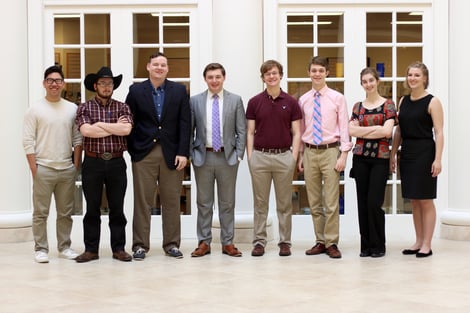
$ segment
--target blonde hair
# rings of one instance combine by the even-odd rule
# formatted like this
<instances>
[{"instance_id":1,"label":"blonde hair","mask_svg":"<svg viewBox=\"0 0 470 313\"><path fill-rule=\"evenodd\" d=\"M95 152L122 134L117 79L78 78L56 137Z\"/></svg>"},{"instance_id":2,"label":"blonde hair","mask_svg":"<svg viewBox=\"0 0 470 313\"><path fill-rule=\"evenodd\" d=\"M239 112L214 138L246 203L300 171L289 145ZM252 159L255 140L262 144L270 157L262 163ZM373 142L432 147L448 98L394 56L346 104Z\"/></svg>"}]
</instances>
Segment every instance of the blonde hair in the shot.
<instances>
[{"instance_id":1,"label":"blonde hair","mask_svg":"<svg viewBox=\"0 0 470 313\"><path fill-rule=\"evenodd\" d=\"M423 63L419 61L417 61L412 63L407 67L406 74L406 78L404 82L404 86L406 89L410 89L410 88L407 81L407 77L410 70L410 69L415 68L419 69L421 70L423 75L425 78L424 85L424 89L427 89L429 84L429 72L427 66Z\"/></svg>"}]
</instances>

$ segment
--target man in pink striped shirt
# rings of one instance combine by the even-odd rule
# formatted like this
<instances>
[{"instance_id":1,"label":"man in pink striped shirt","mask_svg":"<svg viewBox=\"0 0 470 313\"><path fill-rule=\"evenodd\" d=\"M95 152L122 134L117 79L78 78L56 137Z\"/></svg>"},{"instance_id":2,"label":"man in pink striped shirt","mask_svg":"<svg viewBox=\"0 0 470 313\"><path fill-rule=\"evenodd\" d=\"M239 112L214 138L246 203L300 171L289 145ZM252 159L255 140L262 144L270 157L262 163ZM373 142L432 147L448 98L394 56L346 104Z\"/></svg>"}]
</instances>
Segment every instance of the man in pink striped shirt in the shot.
<instances>
[{"instance_id":1,"label":"man in pink striped shirt","mask_svg":"<svg viewBox=\"0 0 470 313\"><path fill-rule=\"evenodd\" d=\"M313 221L316 238L316 244L310 249L306 251L306 255L314 255L324 253L328 254L330 258L341 258L341 253L338 248L339 234L339 187L340 173L345 169L348 151L352 148L351 139L348 132L348 114L346 102L344 95L327 86L326 79L329 73L328 60L322 57L316 56L311 61L309 67L309 75L312 81L312 89L300 97L299 102L303 117L301 125L302 140L298 165L299 171L304 171L304 175L308 199Z\"/></svg>"}]
</instances>

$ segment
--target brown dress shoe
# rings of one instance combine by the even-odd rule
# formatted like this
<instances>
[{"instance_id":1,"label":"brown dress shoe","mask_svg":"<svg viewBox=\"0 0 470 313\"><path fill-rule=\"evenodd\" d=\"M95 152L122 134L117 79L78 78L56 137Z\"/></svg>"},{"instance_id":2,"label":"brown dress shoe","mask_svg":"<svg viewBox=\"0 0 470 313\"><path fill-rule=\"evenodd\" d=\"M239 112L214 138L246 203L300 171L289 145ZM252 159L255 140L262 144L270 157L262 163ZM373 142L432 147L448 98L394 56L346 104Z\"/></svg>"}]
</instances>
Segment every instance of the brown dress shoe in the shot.
<instances>
[{"instance_id":1,"label":"brown dress shoe","mask_svg":"<svg viewBox=\"0 0 470 313\"><path fill-rule=\"evenodd\" d=\"M326 252L326 248L324 244L320 243L315 243L317 244L310 249L306 250L306 255L314 255L321 254Z\"/></svg>"},{"instance_id":2,"label":"brown dress shoe","mask_svg":"<svg viewBox=\"0 0 470 313\"><path fill-rule=\"evenodd\" d=\"M222 248L222 253L234 257L240 257L242 256L242 252L237 249L233 244L228 244L230 245L224 245Z\"/></svg>"},{"instance_id":3,"label":"brown dress shoe","mask_svg":"<svg viewBox=\"0 0 470 313\"><path fill-rule=\"evenodd\" d=\"M341 253L335 244L334 244L330 246L326 249L326 254L329 255L330 258L340 258L342 257Z\"/></svg>"},{"instance_id":4,"label":"brown dress shoe","mask_svg":"<svg viewBox=\"0 0 470 313\"><path fill-rule=\"evenodd\" d=\"M81 254L77 257L75 258L76 262L81 263L89 262L90 261L99 259L99 257L97 253L89 252L90 251L85 251L85 252Z\"/></svg>"},{"instance_id":5,"label":"brown dress shoe","mask_svg":"<svg viewBox=\"0 0 470 313\"><path fill-rule=\"evenodd\" d=\"M129 262L132 261L132 256L123 250L118 251L114 252L113 253L113 259L117 259L117 260L125 262Z\"/></svg>"},{"instance_id":6,"label":"brown dress shoe","mask_svg":"<svg viewBox=\"0 0 470 313\"><path fill-rule=\"evenodd\" d=\"M211 253L210 248L210 246L204 242L200 242L198 247L191 253L191 257L201 257L207 254L209 254Z\"/></svg>"},{"instance_id":7,"label":"brown dress shoe","mask_svg":"<svg viewBox=\"0 0 470 313\"><path fill-rule=\"evenodd\" d=\"M285 243L282 243L278 246L280 247L279 256L290 256L291 254L291 250L289 244Z\"/></svg>"},{"instance_id":8,"label":"brown dress shoe","mask_svg":"<svg viewBox=\"0 0 470 313\"><path fill-rule=\"evenodd\" d=\"M263 256L265 252L264 246L263 246L260 244L256 244L251 253L252 256L256 257Z\"/></svg>"}]
</instances>

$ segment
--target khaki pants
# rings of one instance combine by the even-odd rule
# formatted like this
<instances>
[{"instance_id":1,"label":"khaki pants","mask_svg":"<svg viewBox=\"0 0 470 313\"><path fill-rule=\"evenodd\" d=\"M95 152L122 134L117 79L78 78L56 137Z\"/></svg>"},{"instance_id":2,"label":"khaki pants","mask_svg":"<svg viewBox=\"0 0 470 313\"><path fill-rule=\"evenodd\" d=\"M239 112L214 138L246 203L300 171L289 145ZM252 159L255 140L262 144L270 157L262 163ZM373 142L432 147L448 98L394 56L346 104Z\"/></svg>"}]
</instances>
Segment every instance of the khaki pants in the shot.
<instances>
[{"instance_id":1,"label":"khaki pants","mask_svg":"<svg viewBox=\"0 0 470 313\"><path fill-rule=\"evenodd\" d=\"M136 251L138 247L144 248L147 252L150 248L150 237L151 209L154 205L155 201L155 191L158 186L162 209L161 213L162 219L163 241L162 246L165 252L174 247L179 247L181 238L180 205L181 190L184 171L180 171L169 169L165 162L161 146L157 144L150 153L141 161L132 163L134 191L133 237L132 251Z\"/></svg>"},{"instance_id":2,"label":"khaki pants","mask_svg":"<svg viewBox=\"0 0 470 313\"><path fill-rule=\"evenodd\" d=\"M311 149L306 147L303 154L304 176L309 204L311 211L317 243L321 243L328 247L334 244L337 245L339 240L339 185L340 173L334 169L335 165L340 153L338 148L318 149Z\"/></svg>"},{"instance_id":3,"label":"khaki pants","mask_svg":"<svg viewBox=\"0 0 470 313\"><path fill-rule=\"evenodd\" d=\"M47 233L47 224L52 194L54 196L57 214L56 225L57 247L60 252L68 248L71 244L70 235L72 227L72 220L71 216L73 212L74 204L75 179L76 173L75 167L62 170L57 170L39 165L36 175L33 180L33 219L32 228L35 245L35 251L40 251L49 252Z\"/></svg>"},{"instance_id":4,"label":"khaki pants","mask_svg":"<svg viewBox=\"0 0 470 313\"><path fill-rule=\"evenodd\" d=\"M267 241L266 225L269 207L269 198L271 185L273 181L276 198L276 208L279 225L279 234L280 238L279 243L284 243L291 244L292 216L292 180L296 162L293 157L291 151L277 154L266 153L254 150L249 161L249 167L252 180L252 184L254 203L254 236L253 245L260 244L266 247Z\"/></svg>"}]
</instances>

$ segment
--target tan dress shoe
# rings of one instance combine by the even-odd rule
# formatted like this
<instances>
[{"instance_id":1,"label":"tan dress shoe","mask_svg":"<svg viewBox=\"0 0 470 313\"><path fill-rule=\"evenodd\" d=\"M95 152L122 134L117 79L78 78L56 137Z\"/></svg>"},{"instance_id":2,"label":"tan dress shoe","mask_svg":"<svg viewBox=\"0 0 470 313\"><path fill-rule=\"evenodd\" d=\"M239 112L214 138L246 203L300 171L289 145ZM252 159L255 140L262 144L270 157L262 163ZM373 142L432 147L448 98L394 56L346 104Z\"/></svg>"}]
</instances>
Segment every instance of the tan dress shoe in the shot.
<instances>
[{"instance_id":1,"label":"tan dress shoe","mask_svg":"<svg viewBox=\"0 0 470 313\"><path fill-rule=\"evenodd\" d=\"M210 245L206 244L205 242L201 242L197 248L191 253L191 257L201 257L207 254L209 254L211 253L210 249Z\"/></svg>"},{"instance_id":2,"label":"tan dress shoe","mask_svg":"<svg viewBox=\"0 0 470 313\"><path fill-rule=\"evenodd\" d=\"M230 245L224 245L222 248L222 253L234 257L240 257L242 256L242 252L241 252L232 244L228 244Z\"/></svg>"}]
</instances>

